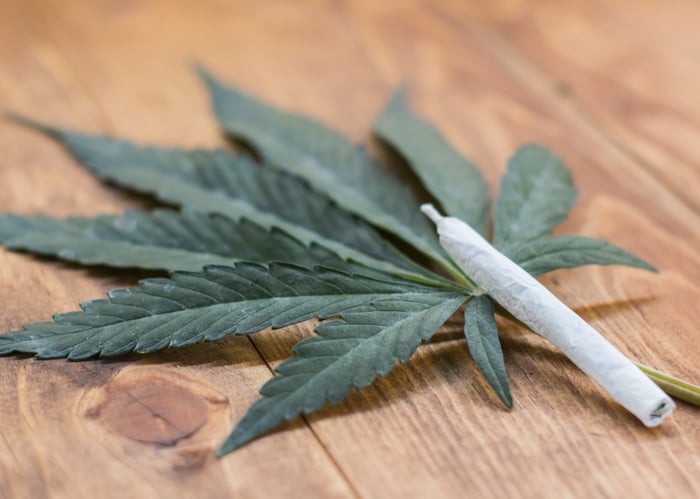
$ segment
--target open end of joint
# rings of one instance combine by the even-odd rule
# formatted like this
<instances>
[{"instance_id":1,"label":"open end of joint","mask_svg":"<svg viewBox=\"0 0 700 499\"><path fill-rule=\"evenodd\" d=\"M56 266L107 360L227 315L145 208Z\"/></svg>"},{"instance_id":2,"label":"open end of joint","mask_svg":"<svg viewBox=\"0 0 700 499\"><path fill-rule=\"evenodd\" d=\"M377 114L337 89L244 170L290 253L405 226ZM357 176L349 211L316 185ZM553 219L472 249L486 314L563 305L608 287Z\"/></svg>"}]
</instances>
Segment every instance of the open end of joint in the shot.
<instances>
[{"instance_id":1,"label":"open end of joint","mask_svg":"<svg viewBox=\"0 0 700 499\"><path fill-rule=\"evenodd\" d=\"M665 402L662 402L650 415L651 418L659 418L663 416L663 415L667 413L669 408Z\"/></svg>"}]
</instances>

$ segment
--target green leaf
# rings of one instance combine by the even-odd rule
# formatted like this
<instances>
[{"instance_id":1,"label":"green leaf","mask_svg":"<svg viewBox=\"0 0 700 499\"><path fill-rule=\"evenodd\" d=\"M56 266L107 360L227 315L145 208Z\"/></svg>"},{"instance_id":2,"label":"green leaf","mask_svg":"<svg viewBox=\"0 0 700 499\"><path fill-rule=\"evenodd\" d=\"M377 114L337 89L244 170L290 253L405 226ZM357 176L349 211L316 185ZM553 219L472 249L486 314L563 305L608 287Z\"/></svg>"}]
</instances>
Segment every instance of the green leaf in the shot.
<instances>
[{"instance_id":1,"label":"green leaf","mask_svg":"<svg viewBox=\"0 0 700 499\"><path fill-rule=\"evenodd\" d=\"M465 334L470 352L477 365L502 402L511 410L513 403L497 328L494 315L495 305L493 300L486 295L472 297L465 310Z\"/></svg>"},{"instance_id":2,"label":"green leaf","mask_svg":"<svg viewBox=\"0 0 700 499\"><path fill-rule=\"evenodd\" d=\"M179 347L202 341L214 341L231 334L250 334L269 327L280 328L315 317L325 319L381 298L408 299L414 293L444 297L446 292L442 289L406 282L385 274L383 280L321 267L312 270L288 264L272 264L265 266L249 263L239 263L232 267L209 266L199 273L174 272L169 279L161 278L142 280L139 287L110 291L107 300L90 301L81 305L82 311L56 315L53 322L30 324L22 331L0 335L0 355L15 352L35 353L40 358L66 358L78 360L96 356L110 357L134 351L141 353L157 351L169 347Z\"/></svg>"},{"instance_id":3,"label":"green leaf","mask_svg":"<svg viewBox=\"0 0 700 499\"><path fill-rule=\"evenodd\" d=\"M567 218L570 208L574 205L577 193L570 174L563 162L544 147L537 145L527 145L518 149L508 162L506 174L502 178L500 195L495 204L495 214L493 244L496 248L504 250L527 241L538 239L550 233L553 228L561 223Z\"/></svg>"},{"instance_id":4,"label":"green leaf","mask_svg":"<svg viewBox=\"0 0 700 499\"><path fill-rule=\"evenodd\" d=\"M440 203L449 215L459 218L467 223L484 235L488 230L490 203L488 188L479 170L470 162L458 153L433 126L412 112L406 103L406 88L402 87L395 92L387 106L374 125L374 130L377 135L403 155L409 165L420 178L427 189Z\"/></svg>"},{"instance_id":5,"label":"green leaf","mask_svg":"<svg viewBox=\"0 0 700 499\"><path fill-rule=\"evenodd\" d=\"M346 259L351 259L378 269L403 275L416 275L420 273L414 265L387 244L376 231L364 222L340 209L326 197L311 190L301 181L283 173L256 165L244 156L237 156L223 150L187 150L172 148L142 146L107 137L89 135L51 127L22 117L12 116L12 120L47 134L61 142L76 159L97 175L120 186L137 192L154 195L162 201L200 211L221 213L235 220L245 217L268 229L274 227L280 228L308 246L316 243L329 249Z\"/></svg>"},{"instance_id":6,"label":"green leaf","mask_svg":"<svg viewBox=\"0 0 700 499\"><path fill-rule=\"evenodd\" d=\"M0 242L10 248L29 251L87 265L102 265L133 268L194 271L200 270L206 265L231 265L242 260L262 263L287 262L309 267L321 265L344 269L350 266L336 255L322 247L314 245L310 248L277 229L267 230L245 219L236 222L224 216L191 211L177 212L169 210L158 210L152 214L128 210L123 216L99 215L95 218L71 217L65 220L42 216L0 215Z\"/></svg>"},{"instance_id":7,"label":"green leaf","mask_svg":"<svg viewBox=\"0 0 700 499\"><path fill-rule=\"evenodd\" d=\"M219 451L220 455L226 454L284 422L302 414L308 414L319 410L325 403L337 404L347 396L352 387L365 388L378 376L385 376L397 362L405 363L418 347L421 341L427 341L465 300L465 296L452 293L427 294L411 293L398 297L390 297L375 301L370 305L343 313L341 319L321 324L316 329L317 336L303 340L294 347L295 357L282 363L278 368L279 375L265 384L261 390L263 398L253 404Z\"/></svg>"},{"instance_id":8,"label":"green leaf","mask_svg":"<svg viewBox=\"0 0 700 499\"><path fill-rule=\"evenodd\" d=\"M558 236L529 241L513 247L506 251L506 255L525 270L534 276L560 269L580 267L586 265L622 265L657 272L656 268L637 257L605 241L593 238L573 236Z\"/></svg>"},{"instance_id":9,"label":"green leaf","mask_svg":"<svg viewBox=\"0 0 700 499\"><path fill-rule=\"evenodd\" d=\"M329 196L344 209L399 237L446 267L458 273L440 246L434 231L419 209L419 205L408 187L401 184L367 155L365 151L340 134L305 116L277 110L235 89L223 85L201 68L200 73L210 92L215 113L223 129L233 136L248 143L270 164L304 179L317 190Z\"/></svg>"}]
</instances>

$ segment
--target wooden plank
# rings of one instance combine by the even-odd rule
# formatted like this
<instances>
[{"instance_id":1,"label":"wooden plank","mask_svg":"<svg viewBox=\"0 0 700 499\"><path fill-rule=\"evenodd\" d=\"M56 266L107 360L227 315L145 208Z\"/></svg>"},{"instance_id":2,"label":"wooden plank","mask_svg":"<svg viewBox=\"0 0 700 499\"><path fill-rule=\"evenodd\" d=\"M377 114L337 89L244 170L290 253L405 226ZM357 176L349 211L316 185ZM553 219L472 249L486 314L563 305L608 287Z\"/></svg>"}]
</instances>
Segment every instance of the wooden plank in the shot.
<instances>
[{"instance_id":1,"label":"wooden plank","mask_svg":"<svg viewBox=\"0 0 700 499\"><path fill-rule=\"evenodd\" d=\"M3 414L0 429L0 497L113 497L127 495L135 497L347 497L353 493L307 426L297 423L279 436L225 460L217 460L213 453L249 404L256 400L258 387L270 378L270 371L247 338L233 338L226 341L147 357L82 363L5 358L0 360L0 405ZM72 71L37 17L45 14L31 9L27 3L3 2L0 15L0 106L63 125L96 130L105 128L105 117ZM43 212L54 214L113 212L141 203L97 182L55 145L33 133L2 122L0 140L3 153L0 210L28 213ZM0 331L17 329L24 323L48 319L51 312L75 310L79 302L103 296L107 289L132 285L140 275L102 270L88 271L0 250Z\"/></svg>"},{"instance_id":2,"label":"wooden plank","mask_svg":"<svg viewBox=\"0 0 700 499\"><path fill-rule=\"evenodd\" d=\"M437 8L411 2L382 5L378 2L332 3L198 2L197 10L170 2L127 3L37 2L37 11L52 13L46 23L80 82L88 87L114 131L133 138L182 144L218 143L203 93L185 63L196 56L225 77L277 103L318 116L359 140L394 83L409 78L415 106L437 123L458 146L482 164L493 187L515 145L531 139L546 143L566 157L582 190L582 201L562 231L608 238L661 266L660 277L623 269L590 269L559 273L544 281L627 353L640 360L692 379L700 359L693 326L698 320L698 217L626 155L611 147L598 130L561 103L518 65ZM698 494L698 411L682 405L669 423L656 430L646 430L605 396L568 362L539 339L504 326L504 347L517 405L512 414L501 410L468 358L458 320L441 332L438 343L422 348L413 361L345 403L312 418L312 429L360 495L370 497L427 496L582 496L592 494L645 497ZM294 476L299 491L334 483L329 478L299 471L301 456L312 444L302 442L288 455L284 431L258 441L220 462L209 461L187 475L227 491L234 481L240 494L251 494L273 478ZM292 343L308 332L309 327L257 334L255 342L271 364L287 356ZM152 474L145 457L153 458L152 446L142 443L131 448L128 460ZM238 390L239 364L218 367ZM234 418L240 415L252 398L230 399ZM222 390L205 361L197 374ZM92 474L107 467L102 460L90 467ZM167 480L182 480L179 473L170 473ZM196 490L191 483L182 483L181 490Z\"/></svg>"},{"instance_id":3,"label":"wooden plank","mask_svg":"<svg viewBox=\"0 0 700 499\"><path fill-rule=\"evenodd\" d=\"M579 114L603 129L613 143L625 150L696 210L700 208L700 153L695 146L700 139L700 102L697 98L697 89L700 84L700 61L697 56L700 45L696 22L700 15L700 3L686 0L670 0L662 6L652 1L550 1L539 2L496 2L501 8L465 8L464 2L449 2L452 15L470 24L486 26L491 33L506 41L511 54L516 54L537 70L550 76L551 84L578 109Z\"/></svg>"}]
</instances>

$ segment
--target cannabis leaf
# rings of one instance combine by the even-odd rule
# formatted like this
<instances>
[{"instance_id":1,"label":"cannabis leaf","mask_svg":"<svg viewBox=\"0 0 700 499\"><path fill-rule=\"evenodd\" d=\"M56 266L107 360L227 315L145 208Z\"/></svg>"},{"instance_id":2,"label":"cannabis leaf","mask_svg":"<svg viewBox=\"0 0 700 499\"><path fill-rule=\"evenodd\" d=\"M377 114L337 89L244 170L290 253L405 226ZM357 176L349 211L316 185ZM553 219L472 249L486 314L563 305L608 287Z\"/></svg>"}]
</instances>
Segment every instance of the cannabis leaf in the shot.
<instances>
[{"instance_id":1,"label":"cannabis leaf","mask_svg":"<svg viewBox=\"0 0 700 499\"><path fill-rule=\"evenodd\" d=\"M652 271L657 271L654 267L635 256L602 240L572 236L548 237L552 229L565 220L570 209L575 203L577 193L568 170L562 161L548 150L539 145L528 145L518 149L507 165L507 171L502 180L501 193L495 205L495 214L493 244L511 259L533 275L540 275L555 270L593 264L603 265L620 264ZM512 407L512 401L496 324L493 316L494 302L489 296L473 298L473 312L467 309L465 317L465 332L472 357L496 393L507 407Z\"/></svg>"},{"instance_id":2,"label":"cannabis leaf","mask_svg":"<svg viewBox=\"0 0 700 499\"><path fill-rule=\"evenodd\" d=\"M497 325L495 321L494 311L495 305L493 300L487 295L472 297L465 310L465 325L464 329L470 353L481 371L500 399L508 408L512 408L513 404L502 351L498 335Z\"/></svg>"},{"instance_id":3,"label":"cannabis leaf","mask_svg":"<svg viewBox=\"0 0 700 499\"><path fill-rule=\"evenodd\" d=\"M316 328L317 336L305 339L294 346L295 357L282 363L277 369L278 375L264 385L261 391L263 398L253 405L221 448L219 454L226 454L283 422L299 415L315 412L327 403L336 404L343 400L353 387L361 389L372 383L376 377L387 375L397 362L406 363L422 341L428 341L433 334L465 300L464 295L444 293L429 294L410 294L378 300L369 305L343 313L341 319L324 323Z\"/></svg>"},{"instance_id":4,"label":"cannabis leaf","mask_svg":"<svg viewBox=\"0 0 700 499\"><path fill-rule=\"evenodd\" d=\"M513 245L537 239L550 233L552 229L561 223L567 218L569 210L575 203L577 193L568 170L562 161L544 147L537 145L528 145L518 149L512 158L508 161L507 170L501 181L501 193L495 204L494 234L492 244L503 252Z\"/></svg>"},{"instance_id":5,"label":"cannabis leaf","mask_svg":"<svg viewBox=\"0 0 700 499\"><path fill-rule=\"evenodd\" d=\"M488 194L488 187L478 169L454 149L435 128L411 112L407 105L405 87L401 87L394 94L383 112L375 122L374 129L378 136L401 153L432 195L439 201L449 215L462 219L486 236L489 226L490 200Z\"/></svg>"},{"instance_id":6,"label":"cannabis leaf","mask_svg":"<svg viewBox=\"0 0 700 499\"><path fill-rule=\"evenodd\" d=\"M136 352L142 353L291 325L314 317L321 320L313 336L294 346L295 357L279 365L278 374L260 390L263 398L251 407L219 452L224 454L299 414L307 414L342 400L353 388L362 388L410 357L465 301L465 334L471 355L505 406L513 406L494 314L495 302L472 285L441 248L430 225L420 213L413 194L346 138L306 117L274 109L234 89L223 86L204 70L199 70L211 94L217 117L227 133L252 145L265 163L223 150L193 150L141 146L124 141L59 129L15 116L11 118L56 138L94 174L114 184L183 208L182 212L163 210L60 220L44 216L0 215L0 241L9 247L82 263L170 270L170 278L145 279L139 286L110 292L107 299L83 303L81 311L56 315L53 321L28 325L23 330L0 335L0 354L27 352L42 358L64 357L74 360ZM648 263L604 241L572 236L549 236L553 228L565 219L577 196L571 177L562 161L539 145L520 148L510 160L495 207L493 244L532 275L588 264L621 264L654 271ZM376 123L376 133L405 157L427 188L448 211L488 234L490 200L481 174L441 137L440 133L408 109L403 91L398 91ZM403 255L372 226L399 237L440 264L455 281L437 275ZM680 386L681 382L665 377L664 382Z\"/></svg>"},{"instance_id":7,"label":"cannabis leaf","mask_svg":"<svg viewBox=\"0 0 700 499\"><path fill-rule=\"evenodd\" d=\"M155 195L158 199L195 210L220 213L236 220L245 217L268 229L275 227L293 236L306 245L315 243L330 249L342 257L393 273L416 276L416 268L367 224L337 207L326 197L311 190L301 181L274 170L256 165L247 158L222 150L189 150L161 147L146 147L107 137L90 135L57 128L18 116L10 116L14 121L45 133L60 142L93 173L119 186L141 193Z\"/></svg>"},{"instance_id":8,"label":"cannabis leaf","mask_svg":"<svg viewBox=\"0 0 700 499\"><path fill-rule=\"evenodd\" d=\"M574 205L577 193L568 170L561 160L542 146L528 145L518 149L508 163L501 185L501 193L495 204L493 245L529 272L538 275L562 268L569 268L591 264L620 264L654 271L654 267L634 256L604 241L572 236L548 237L553 228L566 219L570 208ZM375 126L378 134L403 154L431 192L442 202L451 214L459 213L484 235L488 231L482 217L490 202L481 176L473 172L471 164L459 156L429 124L413 116L406 107L404 91L399 91L393 97ZM512 400L494 315L495 304L490 297L483 295L472 299L465 312L465 334L473 360L506 407L512 408ZM449 187L464 185L450 180L466 176L477 185L476 203L460 205L460 195ZM437 164L444 165L441 173L434 172Z\"/></svg>"},{"instance_id":9,"label":"cannabis leaf","mask_svg":"<svg viewBox=\"0 0 700 499\"><path fill-rule=\"evenodd\" d=\"M432 228L419 211L418 204L409 188L400 184L367 155L365 151L338 133L304 116L277 110L235 89L223 85L201 68L200 73L210 92L215 113L224 130L236 138L246 141L270 164L304 179L317 190L329 196L341 207L362 217L374 225L398 236L448 269L460 274L440 246Z\"/></svg>"},{"instance_id":10,"label":"cannabis leaf","mask_svg":"<svg viewBox=\"0 0 700 499\"><path fill-rule=\"evenodd\" d=\"M624 265L656 272L654 267L641 259L603 240L569 235L554 237L549 236L552 229L565 220L570 209L575 203L577 193L568 170L562 161L551 152L539 145L528 145L518 149L508 163L507 171L502 180L501 194L496 203L493 244L511 259L533 275L539 275L559 269L590 265Z\"/></svg>"},{"instance_id":11,"label":"cannabis leaf","mask_svg":"<svg viewBox=\"0 0 700 499\"><path fill-rule=\"evenodd\" d=\"M438 299L453 298L454 294L440 289L393 279L387 274L383 280L321 267L309 269L288 264L273 263L268 266L249 263L239 263L232 267L208 266L200 273L174 272L169 279L161 278L142 280L139 287L112 291L107 300L90 301L81 305L82 311L56 315L53 323L39 323L26 326L25 330L0 335L0 354L15 352L35 353L40 358L66 358L80 360L96 356L109 357L135 351L141 353L151 352L170 347L179 347L202 341L214 341L231 334L249 334L268 328L280 328L315 317L325 319L360 306L368 305L380 298L409 299L414 295L431 295Z\"/></svg>"},{"instance_id":12,"label":"cannabis leaf","mask_svg":"<svg viewBox=\"0 0 700 499\"><path fill-rule=\"evenodd\" d=\"M565 268L573 268L588 265L623 265L657 272L656 268L637 257L605 241L593 238L567 235L533 240L513 245L504 253L534 276Z\"/></svg>"},{"instance_id":13,"label":"cannabis leaf","mask_svg":"<svg viewBox=\"0 0 700 499\"><path fill-rule=\"evenodd\" d=\"M240 261L269 262L287 262L309 267L321 265L347 269L350 265L328 250L318 245L306 246L278 229L267 230L245 219L237 222L221 215L190 211L157 210L151 214L129 210L123 216L99 215L94 218L73 217L63 220L43 216L0 215L0 242L9 248L20 249L84 264L145 269L199 271L206 265L232 265Z\"/></svg>"}]
</instances>

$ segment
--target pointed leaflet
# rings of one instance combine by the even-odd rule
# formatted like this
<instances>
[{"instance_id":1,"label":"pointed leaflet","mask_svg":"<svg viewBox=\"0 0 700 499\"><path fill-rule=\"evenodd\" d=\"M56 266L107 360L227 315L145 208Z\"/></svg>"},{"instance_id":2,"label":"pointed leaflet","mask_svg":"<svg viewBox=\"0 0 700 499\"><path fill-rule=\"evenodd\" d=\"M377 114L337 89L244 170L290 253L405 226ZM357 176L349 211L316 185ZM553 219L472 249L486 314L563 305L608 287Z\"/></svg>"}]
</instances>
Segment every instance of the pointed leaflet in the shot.
<instances>
[{"instance_id":1,"label":"pointed leaflet","mask_svg":"<svg viewBox=\"0 0 700 499\"><path fill-rule=\"evenodd\" d=\"M505 250L517 244L537 239L550 233L553 228L565 220L576 199L576 190L573 185L570 173L562 161L545 148L538 145L528 145L518 149L508 162L506 174L502 177L500 195L495 204L495 212L493 245L500 250Z\"/></svg>"},{"instance_id":2,"label":"pointed leaflet","mask_svg":"<svg viewBox=\"0 0 700 499\"><path fill-rule=\"evenodd\" d=\"M503 356L494 315L495 303L488 295L474 296L469 302L465 310L465 334L470 352L477 365L502 402L509 408L513 407L512 399Z\"/></svg>"},{"instance_id":3,"label":"pointed leaflet","mask_svg":"<svg viewBox=\"0 0 700 499\"><path fill-rule=\"evenodd\" d=\"M14 249L20 249L84 264L134 268L195 271L200 270L206 265L231 265L240 260L264 263L275 262L288 262L309 267L324 265L343 269L351 266L327 250L315 245L309 248L277 229L267 230L245 219L236 222L224 216L185 210L181 213L169 210L158 210L151 214L128 210L123 216L99 215L94 219L74 217L63 220L42 216L0 215L0 243Z\"/></svg>"},{"instance_id":4,"label":"pointed leaflet","mask_svg":"<svg viewBox=\"0 0 700 499\"><path fill-rule=\"evenodd\" d=\"M419 211L418 204L408 187L402 185L360 148L338 133L305 116L277 110L235 89L223 86L204 70L200 69L200 73L207 84L218 120L226 132L249 143L270 164L305 179L317 190L329 196L341 207L360 216L373 224L398 236L448 268L454 268L441 248L431 227Z\"/></svg>"},{"instance_id":5,"label":"pointed leaflet","mask_svg":"<svg viewBox=\"0 0 700 499\"><path fill-rule=\"evenodd\" d=\"M302 181L271 169L259 167L243 156L236 156L224 150L186 150L173 148L140 146L124 141L63 130L40 124L24 118L12 117L15 121L46 133L59 141L82 163L93 173L118 185L142 193L153 194L163 201L201 211L222 213L236 220L244 216L266 228L278 227L307 245L317 243L347 258L387 271L412 274L415 268L388 246L373 228L335 206L328 198L311 190Z\"/></svg>"},{"instance_id":6,"label":"pointed leaflet","mask_svg":"<svg viewBox=\"0 0 700 499\"><path fill-rule=\"evenodd\" d=\"M326 403L337 404L348 395L352 387L365 388L378 376L385 376L397 362L405 363L423 340L427 341L464 301L466 297L452 293L437 293L431 294L407 293L400 297L387 297L371 304L342 314L342 319L324 323L316 328L317 336L303 340L294 347L295 357L278 366L279 374L263 386L261 393L264 397L251 407L219 451L220 455L230 452L280 424L301 414L308 414L318 410Z\"/></svg>"},{"instance_id":7,"label":"pointed leaflet","mask_svg":"<svg viewBox=\"0 0 700 499\"><path fill-rule=\"evenodd\" d=\"M573 268L586 265L623 265L657 272L654 267L637 257L603 240L585 237L571 236L558 236L529 241L509 248L505 253L508 257L528 272L534 276L565 268Z\"/></svg>"},{"instance_id":8,"label":"pointed leaflet","mask_svg":"<svg viewBox=\"0 0 700 499\"><path fill-rule=\"evenodd\" d=\"M0 335L0 355L15 352L31 352L42 358L69 358L75 360L97 356L114 356L133 351L143 353L205 341L214 341L231 334L250 334L269 327L280 328L315 317L327 318L382 298L393 297L399 301L415 292L442 298L455 295L441 289L397 280L386 274L382 280L320 267L311 270L287 264L271 264L267 267L249 263L239 263L232 267L207 266L201 273L174 272L169 279L161 278L142 280L139 287L111 291L107 300L95 300L81 305L82 311L56 315L53 322L30 324L22 331Z\"/></svg>"},{"instance_id":9,"label":"pointed leaflet","mask_svg":"<svg viewBox=\"0 0 700 499\"><path fill-rule=\"evenodd\" d=\"M374 124L375 133L404 156L410 166L420 178L427 189L440 203L449 215L462 219L485 236L488 230L490 202L488 195L488 187L478 169L455 150L435 128L412 112L407 105L404 87L395 92L386 108Z\"/></svg>"}]
</instances>

